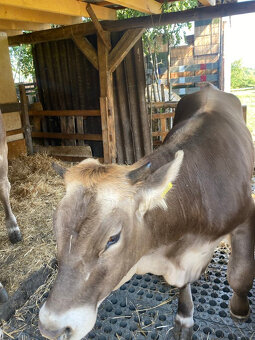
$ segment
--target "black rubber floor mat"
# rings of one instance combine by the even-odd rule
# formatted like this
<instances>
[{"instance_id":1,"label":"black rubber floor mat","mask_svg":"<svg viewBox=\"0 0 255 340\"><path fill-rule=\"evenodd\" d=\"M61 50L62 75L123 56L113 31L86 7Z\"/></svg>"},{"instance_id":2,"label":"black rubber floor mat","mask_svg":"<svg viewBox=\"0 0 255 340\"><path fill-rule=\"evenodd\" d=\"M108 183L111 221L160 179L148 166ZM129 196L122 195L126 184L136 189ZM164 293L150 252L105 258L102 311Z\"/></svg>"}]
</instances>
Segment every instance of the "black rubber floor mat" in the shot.
<instances>
[{"instance_id":1,"label":"black rubber floor mat","mask_svg":"<svg viewBox=\"0 0 255 340\"><path fill-rule=\"evenodd\" d=\"M173 339L172 329L177 308L178 296L178 290L166 284L163 278L149 274L142 276L137 274L130 281L126 283L117 291L111 294L102 304L99 309L96 325L92 331L84 339L107 340L115 339L120 340L138 339L136 340L152 339L154 340ZM255 339L255 284L249 295L249 299L252 311L249 318L246 322L236 322L231 319L228 306L232 291L229 285L226 277L227 267L227 256L226 252L218 250L214 255L207 272L203 275L201 279L192 285L192 292L194 303L194 332L193 339L238 339L242 340ZM35 326L29 327L30 319L26 317L27 328L15 335L15 339L43 339L39 333ZM12 324L12 329L24 326L24 322L16 320ZM35 314L38 313L38 309L31 307L31 318L35 318Z\"/></svg>"}]
</instances>

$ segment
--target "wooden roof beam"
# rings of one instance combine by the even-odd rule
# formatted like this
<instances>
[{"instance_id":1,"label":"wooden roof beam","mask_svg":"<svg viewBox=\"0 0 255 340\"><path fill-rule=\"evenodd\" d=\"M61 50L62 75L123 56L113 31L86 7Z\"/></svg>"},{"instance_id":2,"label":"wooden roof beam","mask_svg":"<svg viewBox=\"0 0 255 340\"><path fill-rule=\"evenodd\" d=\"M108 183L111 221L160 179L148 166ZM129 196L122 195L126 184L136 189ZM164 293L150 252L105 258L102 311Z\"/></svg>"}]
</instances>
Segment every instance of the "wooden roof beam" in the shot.
<instances>
[{"instance_id":1,"label":"wooden roof beam","mask_svg":"<svg viewBox=\"0 0 255 340\"><path fill-rule=\"evenodd\" d=\"M153 14L159 14L162 12L161 9L161 4L154 0L135 0L137 1L131 0L113 0L113 3L118 5L136 10L144 13Z\"/></svg>"},{"instance_id":2,"label":"wooden roof beam","mask_svg":"<svg viewBox=\"0 0 255 340\"><path fill-rule=\"evenodd\" d=\"M6 30L0 30L1 31L6 33L8 37L11 36L18 35L23 33L22 30L10 30L4 29Z\"/></svg>"},{"instance_id":3,"label":"wooden roof beam","mask_svg":"<svg viewBox=\"0 0 255 340\"><path fill-rule=\"evenodd\" d=\"M9 20L16 21L14 20L20 21L36 23L45 23L63 25L71 25L75 22L76 18L76 17L69 16L60 14L50 13L20 8L11 6L1 5L0 8L0 19Z\"/></svg>"},{"instance_id":4,"label":"wooden roof beam","mask_svg":"<svg viewBox=\"0 0 255 340\"><path fill-rule=\"evenodd\" d=\"M109 70L110 72L114 72L115 70L123 60L125 57L140 38L145 31L145 29L137 28L139 29L131 29L126 31L122 37L118 42L111 52L109 56Z\"/></svg>"},{"instance_id":5,"label":"wooden roof beam","mask_svg":"<svg viewBox=\"0 0 255 340\"><path fill-rule=\"evenodd\" d=\"M105 46L108 50L109 52L111 49L111 45L110 41L109 41L105 38L104 31L91 5L89 3L86 7L92 21L96 29L97 33L104 44Z\"/></svg>"},{"instance_id":6,"label":"wooden roof beam","mask_svg":"<svg viewBox=\"0 0 255 340\"><path fill-rule=\"evenodd\" d=\"M37 31L42 30L49 29L51 28L50 24L44 24L28 22L18 21L4 20L0 20L0 31L3 30L18 30L33 31Z\"/></svg>"},{"instance_id":7,"label":"wooden roof beam","mask_svg":"<svg viewBox=\"0 0 255 340\"><path fill-rule=\"evenodd\" d=\"M205 6L215 6L216 4L216 0L199 0L200 3Z\"/></svg>"},{"instance_id":8,"label":"wooden roof beam","mask_svg":"<svg viewBox=\"0 0 255 340\"><path fill-rule=\"evenodd\" d=\"M76 45L80 50L92 64L97 70L99 69L98 62L98 58L97 53L95 49L91 43L90 43L86 37L80 36L75 36L75 34L72 38Z\"/></svg>"},{"instance_id":9,"label":"wooden roof beam","mask_svg":"<svg viewBox=\"0 0 255 340\"><path fill-rule=\"evenodd\" d=\"M89 17L86 7L87 3L81 1L75 0L41 0L0 0L0 5L2 5L22 9L38 11L48 13L62 14L63 15L78 17ZM91 5L96 15L99 19L108 20L116 20L116 12L114 9L106 8L99 6L95 5Z\"/></svg>"},{"instance_id":10,"label":"wooden roof beam","mask_svg":"<svg viewBox=\"0 0 255 340\"><path fill-rule=\"evenodd\" d=\"M248 1L236 3L231 3L213 6L197 8L184 11L166 13L158 15L148 16L122 20L112 21L102 21L101 24L104 30L113 31L121 31L133 28L146 28L170 24L174 24L222 17L255 12L255 0L251 1ZM8 38L9 45L17 45L22 43L26 43L30 44L48 41L54 41L73 38L71 37L76 34L81 35L89 35L97 33L92 22L64 27L37 32Z\"/></svg>"}]
</instances>

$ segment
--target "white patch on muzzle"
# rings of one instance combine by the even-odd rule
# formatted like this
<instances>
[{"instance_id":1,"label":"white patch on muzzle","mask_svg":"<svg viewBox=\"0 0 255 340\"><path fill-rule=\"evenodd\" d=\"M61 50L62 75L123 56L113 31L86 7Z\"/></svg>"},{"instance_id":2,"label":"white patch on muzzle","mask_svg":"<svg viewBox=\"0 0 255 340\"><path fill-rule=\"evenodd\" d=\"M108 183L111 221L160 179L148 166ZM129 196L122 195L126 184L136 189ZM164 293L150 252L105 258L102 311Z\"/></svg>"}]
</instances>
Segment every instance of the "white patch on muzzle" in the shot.
<instances>
[{"instance_id":1,"label":"white patch on muzzle","mask_svg":"<svg viewBox=\"0 0 255 340\"><path fill-rule=\"evenodd\" d=\"M40 311L39 316L40 323L42 324L43 328L49 331L56 331L65 328L71 328L71 335L67 340L79 340L91 331L96 321L97 313L97 308L93 306L86 305L82 307L76 308L71 308L67 311L62 313L56 313L47 308L45 302Z\"/></svg>"}]
</instances>

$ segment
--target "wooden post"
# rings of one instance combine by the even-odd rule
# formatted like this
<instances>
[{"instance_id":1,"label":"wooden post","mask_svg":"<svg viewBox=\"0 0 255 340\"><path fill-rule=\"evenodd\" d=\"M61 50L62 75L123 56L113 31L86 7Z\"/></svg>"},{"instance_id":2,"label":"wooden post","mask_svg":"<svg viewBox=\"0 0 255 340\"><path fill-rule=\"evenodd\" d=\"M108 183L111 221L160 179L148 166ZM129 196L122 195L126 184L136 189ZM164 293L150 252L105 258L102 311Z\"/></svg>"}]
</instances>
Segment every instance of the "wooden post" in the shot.
<instances>
[{"instance_id":1,"label":"wooden post","mask_svg":"<svg viewBox=\"0 0 255 340\"><path fill-rule=\"evenodd\" d=\"M21 103L21 118L24 131L25 138L27 149L27 153L30 155L34 154L33 153L33 147L32 142L31 129L28 112L28 103L26 94L25 90L25 86L22 84L20 85L19 86L20 97Z\"/></svg>"},{"instance_id":2,"label":"wooden post","mask_svg":"<svg viewBox=\"0 0 255 340\"><path fill-rule=\"evenodd\" d=\"M246 124L247 122L247 105L242 105L243 117Z\"/></svg>"},{"instance_id":3,"label":"wooden post","mask_svg":"<svg viewBox=\"0 0 255 340\"><path fill-rule=\"evenodd\" d=\"M106 163L116 163L116 150L115 127L114 115L113 92L113 81L112 72L109 71L109 52L107 48L99 35L98 36L97 42L98 44L98 62L99 68L100 90L100 107L101 115L102 135L103 139L104 161ZM110 32L104 32L105 38L110 44Z\"/></svg>"}]
</instances>

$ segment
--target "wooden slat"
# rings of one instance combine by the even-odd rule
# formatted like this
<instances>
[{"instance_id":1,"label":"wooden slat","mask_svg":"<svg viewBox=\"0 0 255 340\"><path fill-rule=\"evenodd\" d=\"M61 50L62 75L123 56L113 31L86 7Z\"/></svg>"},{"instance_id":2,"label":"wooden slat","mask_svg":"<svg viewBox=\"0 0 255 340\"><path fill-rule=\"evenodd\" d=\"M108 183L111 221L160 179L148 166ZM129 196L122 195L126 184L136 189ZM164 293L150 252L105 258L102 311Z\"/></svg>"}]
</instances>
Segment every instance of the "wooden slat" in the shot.
<instances>
[{"instance_id":1,"label":"wooden slat","mask_svg":"<svg viewBox=\"0 0 255 340\"><path fill-rule=\"evenodd\" d=\"M174 111L173 113L166 113L156 114L152 114L151 117L153 119L160 119L169 118L173 118L175 115Z\"/></svg>"},{"instance_id":2,"label":"wooden slat","mask_svg":"<svg viewBox=\"0 0 255 340\"><path fill-rule=\"evenodd\" d=\"M109 70L112 72L116 71L115 70L123 60L125 57L140 38L145 31L145 29L130 29L132 30L127 30L121 38L115 47L114 47L109 56Z\"/></svg>"},{"instance_id":3,"label":"wooden slat","mask_svg":"<svg viewBox=\"0 0 255 340\"><path fill-rule=\"evenodd\" d=\"M32 132L32 137L35 138L40 138L59 139L66 139L85 140L98 141L102 141L102 135L98 134L72 134L60 133L36 132Z\"/></svg>"},{"instance_id":4,"label":"wooden slat","mask_svg":"<svg viewBox=\"0 0 255 340\"><path fill-rule=\"evenodd\" d=\"M234 15L255 12L255 0L251 1L223 4L215 6L196 8L184 11L174 12L128 19L112 21L102 21L101 24L104 30L111 31L121 31L133 28L146 28L171 24L175 24L208 19L217 18ZM17 45L23 43L35 43L60 40L71 38L75 34L80 34L87 35L94 34L96 31L93 23L89 22L70 26L71 27L63 27L55 29L38 32L34 32L29 34L18 36L8 38L9 45Z\"/></svg>"},{"instance_id":5,"label":"wooden slat","mask_svg":"<svg viewBox=\"0 0 255 340\"><path fill-rule=\"evenodd\" d=\"M73 36L73 41L74 41L76 45L85 56L98 71L98 60L97 53L95 49L91 43L90 43L86 37L80 36Z\"/></svg>"},{"instance_id":6,"label":"wooden slat","mask_svg":"<svg viewBox=\"0 0 255 340\"><path fill-rule=\"evenodd\" d=\"M137 1L131 0L112 0L113 3L118 5L136 10L144 13L153 14L157 14L161 13L161 5L160 3L155 1L156 0L135 0Z\"/></svg>"},{"instance_id":7,"label":"wooden slat","mask_svg":"<svg viewBox=\"0 0 255 340\"><path fill-rule=\"evenodd\" d=\"M152 132L152 136L158 136L165 137L168 133L168 131L164 132L159 131L155 132Z\"/></svg>"},{"instance_id":8,"label":"wooden slat","mask_svg":"<svg viewBox=\"0 0 255 340\"><path fill-rule=\"evenodd\" d=\"M147 106L154 108L176 108L178 102L152 102L147 104L149 105Z\"/></svg>"},{"instance_id":9,"label":"wooden slat","mask_svg":"<svg viewBox=\"0 0 255 340\"><path fill-rule=\"evenodd\" d=\"M81 1L73 0L60 0L62 1L56 0L25 0L27 1L21 0L0 0L0 5L7 5L15 8L32 10L44 12L48 14L54 13L68 16L81 17L90 17L86 9L86 3ZM116 12L114 9L106 8L99 6L95 5L91 5L94 11L99 19L112 20L116 20Z\"/></svg>"},{"instance_id":10,"label":"wooden slat","mask_svg":"<svg viewBox=\"0 0 255 340\"><path fill-rule=\"evenodd\" d=\"M19 139L21 140L12 141L8 142L8 159L15 159L21 156L22 155L26 155L27 152L26 147L25 139Z\"/></svg>"},{"instance_id":11,"label":"wooden slat","mask_svg":"<svg viewBox=\"0 0 255 340\"><path fill-rule=\"evenodd\" d=\"M23 128L19 128L21 129L9 130L11 131L6 131L6 136L10 136L22 133L24 132Z\"/></svg>"},{"instance_id":12,"label":"wooden slat","mask_svg":"<svg viewBox=\"0 0 255 340\"><path fill-rule=\"evenodd\" d=\"M55 116L64 117L81 116L85 117L96 116L100 116L100 110L43 110L45 111L30 110L29 112L29 116L34 116L32 117L39 116L43 117L48 116Z\"/></svg>"},{"instance_id":13,"label":"wooden slat","mask_svg":"<svg viewBox=\"0 0 255 340\"><path fill-rule=\"evenodd\" d=\"M0 109L2 113L7 113L16 112L21 110L21 106L20 103L3 103L5 104L0 104Z\"/></svg>"}]
</instances>

